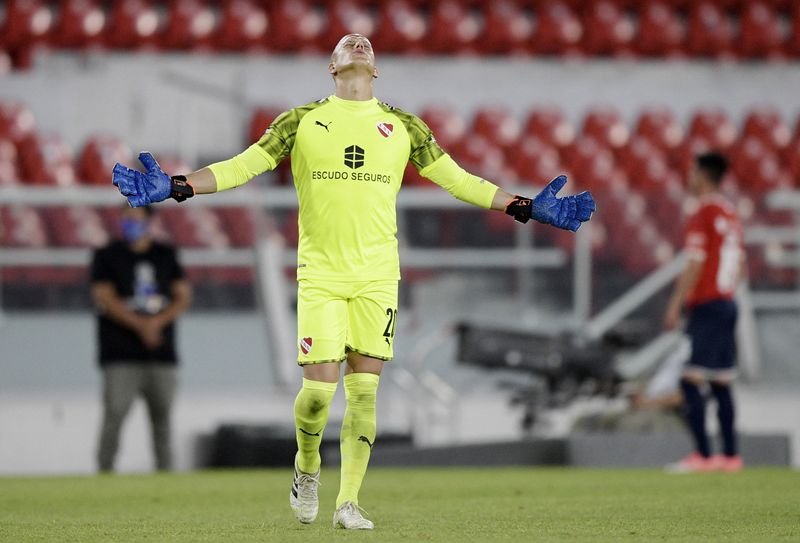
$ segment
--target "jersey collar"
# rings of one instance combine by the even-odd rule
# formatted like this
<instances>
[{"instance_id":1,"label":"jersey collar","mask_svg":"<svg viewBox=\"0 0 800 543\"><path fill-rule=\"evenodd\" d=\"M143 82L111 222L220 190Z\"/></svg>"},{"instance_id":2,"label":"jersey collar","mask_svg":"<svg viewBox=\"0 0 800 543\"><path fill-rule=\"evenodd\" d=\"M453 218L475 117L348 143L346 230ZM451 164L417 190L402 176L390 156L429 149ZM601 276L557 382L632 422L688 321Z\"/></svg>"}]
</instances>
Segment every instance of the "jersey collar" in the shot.
<instances>
[{"instance_id":1,"label":"jersey collar","mask_svg":"<svg viewBox=\"0 0 800 543\"><path fill-rule=\"evenodd\" d=\"M369 100L362 101L346 100L333 95L331 95L328 99L331 103L349 112L355 113L368 111L374 107L378 102L377 98L374 97Z\"/></svg>"}]
</instances>

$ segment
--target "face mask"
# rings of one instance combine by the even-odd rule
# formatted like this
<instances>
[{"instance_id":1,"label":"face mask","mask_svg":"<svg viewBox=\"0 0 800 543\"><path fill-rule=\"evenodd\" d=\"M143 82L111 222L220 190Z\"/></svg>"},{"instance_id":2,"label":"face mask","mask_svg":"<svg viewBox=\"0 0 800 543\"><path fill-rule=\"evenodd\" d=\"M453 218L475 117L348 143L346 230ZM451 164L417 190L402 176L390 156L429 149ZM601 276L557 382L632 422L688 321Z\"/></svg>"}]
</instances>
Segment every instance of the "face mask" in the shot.
<instances>
[{"instance_id":1,"label":"face mask","mask_svg":"<svg viewBox=\"0 0 800 543\"><path fill-rule=\"evenodd\" d=\"M135 219L122 219L121 224L121 229L124 239L130 243L135 243L147 235L148 231L148 222Z\"/></svg>"}]
</instances>

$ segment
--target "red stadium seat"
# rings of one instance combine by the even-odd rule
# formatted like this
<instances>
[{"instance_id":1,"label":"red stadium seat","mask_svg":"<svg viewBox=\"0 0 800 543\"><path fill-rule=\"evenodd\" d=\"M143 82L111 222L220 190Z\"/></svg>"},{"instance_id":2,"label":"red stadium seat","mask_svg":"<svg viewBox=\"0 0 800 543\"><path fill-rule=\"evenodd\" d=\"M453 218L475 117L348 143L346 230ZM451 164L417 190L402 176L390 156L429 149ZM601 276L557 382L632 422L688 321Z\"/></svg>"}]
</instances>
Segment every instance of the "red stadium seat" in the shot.
<instances>
[{"instance_id":1,"label":"red stadium seat","mask_svg":"<svg viewBox=\"0 0 800 543\"><path fill-rule=\"evenodd\" d=\"M603 201L603 207L604 213L608 213L613 216L605 196L608 194L615 194L622 189L630 190L630 183L626 173L621 168L610 166L606 160L602 160L598 162L596 167L590 169L585 173L581 175L572 175L570 170L566 169L562 172L569 177L571 183L575 183L574 190L588 190L592 191L597 201Z\"/></svg>"},{"instance_id":2,"label":"red stadium seat","mask_svg":"<svg viewBox=\"0 0 800 543\"><path fill-rule=\"evenodd\" d=\"M419 9L409 1L403 0L391 0L382 4L378 24L378 30L376 35L380 36L380 52L413 54L426 52L423 43L428 31L428 23Z\"/></svg>"},{"instance_id":3,"label":"red stadium seat","mask_svg":"<svg viewBox=\"0 0 800 543\"><path fill-rule=\"evenodd\" d=\"M738 44L738 50L741 55L748 58L778 57L783 55L784 32L777 14L767 2L751 0L745 3L740 14L740 26Z\"/></svg>"},{"instance_id":4,"label":"red stadium seat","mask_svg":"<svg viewBox=\"0 0 800 543\"><path fill-rule=\"evenodd\" d=\"M270 4L270 17L273 22L272 31L268 38L269 45L277 50L298 53L317 53L321 50L330 52L335 44L328 44L320 49L320 39L323 35L325 24L324 15L320 7L303 0L280 0Z\"/></svg>"},{"instance_id":5,"label":"red stadium seat","mask_svg":"<svg viewBox=\"0 0 800 543\"><path fill-rule=\"evenodd\" d=\"M612 254L612 262L621 262L625 270L631 275L640 276L647 274L666 262L674 256L675 251L674 247L661 233L654 219L649 216L648 207L646 199L634 191L626 195L621 206L612 220L607 221L608 235L610 242L606 251Z\"/></svg>"},{"instance_id":6,"label":"red stadium seat","mask_svg":"<svg viewBox=\"0 0 800 543\"><path fill-rule=\"evenodd\" d=\"M663 164L653 163L638 180L640 193L645 197L648 203L648 215L653 218L659 228L661 235L671 242L680 245L683 226L681 219L683 207L686 201L688 194L682 178L678 173L663 166Z\"/></svg>"},{"instance_id":7,"label":"red stadium seat","mask_svg":"<svg viewBox=\"0 0 800 543\"><path fill-rule=\"evenodd\" d=\"M117 206L99 208L97 211L105 229L111 238L120 238L122 233L120 226L123 210L125 208L125 204L121 204Z\"/></svg>"},{"instance_id":8,"label":"red stadium seat","mask_svg":"<svg viewBox=\"0 0 800 543\"><path fill-rule=\"evenodd\" d=\"M11 72L13 65L13 60L9 52L5 50L0 47L0 76L3 76Z\"/></svg>"},{"instance_id":9,"label":"red stadium seat","mask_svg":"<svg viewBox=\"0 0 800 543\"><path fill-rule=\"evenodd\" d=\"M630 224L634 239L629 248L624 252L623 263L626 270L633 275L641 276L651 272L670 261L675 256L675 247L662 236L657 226L651 220Z\"/></svg>"},{"instance_id":10,"label":"red stadium seat","mask_svg":"<svg viewBox=\"0 0 800 543\"><path fill-rule=\"evenodd\" d=\"M186 49L209 48L211 43L211 39L219 23L217 13L210 8L206 0L170 0L167 21L167 28L163 33L159 45L166 49Z\"/></svg>"},{"instance_id":11,"label":"red stadium seat","mask_svg":"<svg viewBox=\"0 0 800 543\"><path fill-rule=\"evenodd\" d=\"M13 186L21 183L21 177L18 164L18 152L15 144L9 138L0 137L0 186Z\"/></svg>"},{"instance_id":12,"label":"red stadium seat","mask_svg":"<svg viewBox=\"0 0 800 543\"><path fill-rule=\"evenodd\" d=\"M716 3L706 0L693 4L689 17L689 32L687 46L690 53L697 56L707 56L719 58L733 56L733 31L731 23L723 9Z\"/></svg>"},{"instance_id":13,"label":"red stadium seat","mask_svg":"<svg viewBox=\"0 0 800 543\"><path fill-rule=\"evenodd\" d=\"M191 207L171 207L160 210L156 216L156 220L160 221L163 225L169 240L181 247L204 248L224 248L230 246L230 241L217 215L209 208L193 206Z\"/></svg>"},{"instance_id":14,"label":"red stadium seat","mask_svg":"<svg viewBox=\"0 0 800 543\"><path fill-rule=\"evenodd\" d=\"M509 155L508 162L509 166L513 168L521 182L541 187L555 177L564 172L561 165L558 150L535 136L527 136L520 140Z\"/></svg>"},{"instance_id":15,"label":"red stadium seat","mask_svg":"<svg viewBox=\"0 0 800 543\"><path fill-rule=\"evenodd\" d=\"M455 0L444 0L433 3L430 15L430 27L437 30L429 35L427 43L432 52L443 53L462 53L475 51L476 41L480 35L481 27L478 17L468 6Z\"/></svg>"},{"instance_id":16,"label":"red stadium seat","mask_svg":"<svg viewBox=\"0 0 800 543\"><path fill-rule=\"evenodd\" d=\"M789 172L793 177L794 181L794 185L796 188L800 188L800 138L791 143L787 148L785 152L786 159L785 162Z\"/></svg>"},{"instance_id":17,"label":"red stadium seat","mask_svg":"<svg viewBox=\"0 0 800 543\"><path fill-rule=\"evenodd\" d=\"M713 149L721 152L725 152L729 149L736 139L737 131L735 126L728 116L722 109L716 108L705 108L695 112L690 123L689 132L689 137L700 137L706 139Z\"/></svg>"},{"instance_id":18,"label":"red stadium seat","mask_svg":"<svg viewBox=\"0 0 800 543\"><path fill-rule=\"evenodd\" d=\"M22 178L18 168L15 163L0 160L0 187L9 187L18 185L22 182Z\"/></svg>"},{"instance_id":19,"label":"red stadium seat","mask_svg":"<svg viewBox=\"0 0 800 543\"><path fill-rule=\"evenodd\" d=\"M46 220L51 242L54 246L69 247L98 247L107 243L110 236L99 214L93 208L79 207L50 207L42 210L42 214Z\"/></svg>"},{"instance_id":20,"label":"red stadium seat","mask_svg":"<svg viewBox=\"0 0 800 543\"><path fill-rule=\"evenodd\" d=\"M97 0L62 0L57 24L53 34L53 40L54 44L61 47L76 48L83 48L101 45L105 28L107 24L107 16Z\"/></svg>"},{"instance_id":21,"label":"red stadium seat","mask_svg":"<svg viewBox=\"0 0 800 543\"><path fill-rule=\"evenodd\" d=\"M7 247L44 247L48 245L48 236L44 221L36 210L27 206L16 205L12 206L0 206L0 246Z\"/></svg>"},{"instance_id":22,"label":"red stadium seat","mask_svg":"<svg viewBox=\"0 0 800 543\"><path fill-rule=\"evenodd\" d=\"M655 57L668 57L683 56L682 47L687 34L685 25L678 14L668 3L661 0L645 0L639 9L640 20L638 33L635 43L638 47L638 52L643 55Z\"/></svg>"},{"instance_id":23,"label":"red stadium seat","mask_svg":"<svg viewBox=\"0 0 800 543\"><path fill-rule=\"evenodd\" d=\"M40 0L8 0L5 4L5 20L0 32L0 40L4 46L10 49L27 48L37 44L46 42L54 24L54 15L50 3Z\"/></svg>"},{"instance_id":24,"label":"red stadium seat","mask_svg":"<svg viewBox=\"0 0 800 543\"><path fill-rule=\"evenodd\" d=\"M54 135L38 135L32 134L23 140L18 146L23 177L25 181L35 184L66 186L75 185L77 177L72 162L71 151L60 136Z\"/></svg>"},{"instance_id":25,"label":"red stadium seat","mask_svg":"<svg viewBox=\"0 0 800 543\"><path fill-rule=\"evenodd\" d=\"M608 0L600 0L591 3L586 9L584 17L584 27L586 31L584 35L583 46L585 52L592 55L615 56L631 55L633 51L633 41L635 34L634 24L630 17L616 4Z\"/></svg>"},{"instance_id":26,"label":"red stadium seat","mask_svg":"<svg viewBox=\"0 0 800 543\"><path fill-rule=\"evenodd\" d=\"M490 106L477 109L474 116L470 133L482 135L506 151L517 142L520 136L521 130L520 123L517 117L512 114L505 108L501 106Z\"/></svg>"},{"instance_id":27,"label":"red stadium seat","mask_svg":"<svg viewBox=\"0 0 800 543\"><path fill-rule=\"evenodd\" d=\"M44 220L38 211L28 206L14 205L16 206L0 206L0 247L27 248L43 248L49 246L48 230ZM62 282L64 278L71 280L75 277L74 269L30 267L24 266L4 266L2 270L2 281L8 283L41 283L48 284Z\"/></svg>"},{"instance_id":28,"label":"red stadium seat","mask_svg":"<svg viewBox=\"0 0 800 543\"><path fill-rule=\"evenodd\" d=\"M261 236L265 235L266 229L266 220L264 214L259 210L253 208L243 207L223 207L215 210L232 247L253 247Z\"/></svg>"},{"instance_id":29,"label":"red stadium seat","mask_svg":"<svg viewBox=\"0 0 800 543\"><path fill-rule=\"evenodd\" d=\"M0 136L0 162L11 162L16 164L18 160L18 154L16 146L10 138L6 137Z\"/></svg>"},{"instance_id":30,"label":"red stadium seat","mask_svg":"<svg viewBox=\"0 0 800 543\"><path fill-rule=\"evenodd\" d=\"M780 153L787 147L791 139L791 133L789 128L775 108L771 107L760 107L752 110L746 115L743 131L743 136L752 136L759 139L769 148Z\"/></svg>"},{"instance_id":31,"label":"red stadium seat","mask_svg":"<svg viewBox=\"0 0 800 543\"><path fill-rule=\"evenodd\" d=\"M328 4L327 17L327 29L322 38L321 49L332 49L342 36L353 33L361 34L368 37L376 35L377 22L371 11L361 3L353 0L338 0ZM380 46L376 42L375 47Z\"/></svg>"},{"instance_id":32,"label":"red stadium seat","mask_svg":"<svg viewBox=\"0 0 800 543\"><path fill-rule=\"evenodd\" d=\"M576 134L575 130L562 111L555 107L540 107L532 110L528 115L523 132L526 137L532 135L537 137L561 150L569 146L574 142Z\"/></svg>"},{"instance_id":33,"label":"red stadium seat","mask_svg":"<svg viewBox=\"0 0 800 543\"><path fill-rule=\"evenodd\" d=\"M792 183L788 175L781 167L778 157L774 151L766 147L760 139L748 135L737 144L732 155L731 167L733 171L741 182L741 188L753 195L760 195L770 190L789 187Z\"/></svg>"},{"instance_id":34,"label":"red stadium seat","mask_svg":"<svg viewBox=\"0 0 800 543\"><path fill-rule=\"evenodd\" d=\"M513 176L506 165L502 150L492 142L483 136L476 134L461 141L453 150L453 156L464 168L473 173L491 180L507 179Z\"/></svg>"},{"instance_id":35,"label":"red stadium seat","mask_svg":"<svg viewBox=\"0 0 800 543\"><path fill-rule=\"evenodd\" d=\"M420 118L428 125L437 141L441 145L446 152L458 145L466 133L466 124L463 118L453 109L447 106L428 106L420 112Z\"/></svg>"},{"instance_id":36,"label":"red stadium seat","mask_svg":"<svg viewBox=\"0 0 800 543\"><path fill-rule=\"evenodd\" d=\"M266 40L272 29L272 22L264 6L254 0L230 0L222 4L221 22L219 28L214 37L214 43L216 47L224 50L243 51L260 51L265 50L267 45Z\"/></svg>"},{"instance_id":37,"label":"red stadium seat","mask_svg":"<svg viewBox=\"0 0 800 543\"><path fill-rule=\"evenodd\" d=\"M791 9L791 24L788 36L785 43L785 49L787 54L795 57L800 57L800 3L795 2Z\"/></svg>"},{"instance_id":38,"label":"red stadium seat","mask_svg":"<svg viewBox=\"0 0 800 543\"><path fill-rule=\"evenodd\" d=\"M761 139L753 136L744 136L736 145L733 150L731 162L731 167L734 173L746 183L758 172L761 163L765 160L769 160L773 161L777 160L773 151L766 147Z\"/></svg>"},{"instance_id":39,"label":"red stadium seat","mask_svg":"<svg viewBox=\"0 0 800 543\"><path fill-rule=\"evenodd\" d=\"M267 129L278 116L287 109L280 107L263 106L258 108L252 113L248 130L247 145L257 142L264 134Z\"/></svg>"},{"instance_id":40,"label":"red stadium seat","mask_svg":"<svg viewBox=\"0 0 800 543\"><path fill-rule=\"evenodd\" d=\"M800 141L800 115L798 115L795 126L794 127L794 132L792 137L793 141ZM2 107L0 104L0 111L2 111ZM2 119L1 115L0 117L0 121Z\"/></svg>"},{"instance_id":41,"label":"red stadium seat","mask_svg":"<svg viewBox=\"0 0 800 543\"><path fill-rule=\"evenodd\" d=\"M585 32L580 19L565 2L557 0L546 0L537 5L536 14L537 25L532 41L533 51L539 54L568 54L572 55L580 53L579 45Z\"/></svg>"},{"instance_id":42,"label":"red stadium seat","mask_svg":"<svg viewBox=\"0 0 800 543\"><path fill-rule=\"evenodd\" d=\"M8 138L18 145L22 141L27 138L33 133L35 126L34 116L30 110L24 105L17 103L6 103L0 102L0 137Z\"/></svg>"},{"instance_id":43,"label":"red stadium seat","mask_svg":"<svg viewBox=\"0 0 800 543\"><path fill-rule=\"evenodd\" d=\"M620 164L628 175L634 185L639 185L641 180L649 174L649 170L655 168L667 168L667 158L665 153L651 142L648 138L641 136L634 136L630 142L620 154Z\"/></svg>"},{"instance_id":44,"label":"red stadium seat","mask_svg":"<svg viewBox=\"0 0 800 543\"><path fill-rule=\"evenodd\" d=\"M502 0L488 3L484 9L484 29L478 44L481 53L496 54L522 54L528 51L529 43L533 35L534 26L529 12L521 7L518 2L507 0Z\"/></svg>"},{"instance_id":45,"label":"red stadium seat","mask_svg":"<svg viewBox=\"0 0 800 543\"><path fill-rule=\"evenodd\" d=\"M655 107L643 109L636 124L635 135L646 139L667 155L671 162L675 164L679 150L684 138L684 130L680 123L670 110L662 107Z\"/></svg>"},{"instance_id":46,"label":"red stadium seat","mask_svg":"<svg viewBox=\"0 0 800 543\"><path fill-rule=\"evenodd\" d=\"M78 175L82 182L104 186L108 186L110 182L112 169L117 162L128 165L133 163L133 154L130 148L119 138L112 136L96 136L87 140L77 161Z\"/></svg>"},{"instance_id":47,"label":"red stadium seat","mask_svg":"<svg viewBox=\"0 0 800 543\"><path fill-rule=\"evenodd\" d=\"M113 48L135 49L156 47L159 37L163 32L165 23L151 0L121 0L114 2L109 22L106 27L105 40L106 45Z\"/></svg>"},{"instance_id":48,"label":"red stadium seat","mask_svg":"<svg viewBox=\"0 0 800 543\"><path fill-rule=\"evenodd\" d=\"M569 148L565 150L562 157L566 166L574 173L578 180L588 178L601 179L611 175L615 166L615 158L610 149L591 136L581 135Z\"/></svg>"},{"instance_id":49,"label":"red stadium seat","mask_svg":"<svg viewBox=\"0 0 800 543\"><path fill-rule=\"evenodd\" d=\"M630 132L628 127L617 110L612 107L600 107L592 109L588 112L584 119L583 129L582 133L594 138L600 143L612 149L615 153L620 151L628 143L630 136Z\"/></svg>"}]
</instances>

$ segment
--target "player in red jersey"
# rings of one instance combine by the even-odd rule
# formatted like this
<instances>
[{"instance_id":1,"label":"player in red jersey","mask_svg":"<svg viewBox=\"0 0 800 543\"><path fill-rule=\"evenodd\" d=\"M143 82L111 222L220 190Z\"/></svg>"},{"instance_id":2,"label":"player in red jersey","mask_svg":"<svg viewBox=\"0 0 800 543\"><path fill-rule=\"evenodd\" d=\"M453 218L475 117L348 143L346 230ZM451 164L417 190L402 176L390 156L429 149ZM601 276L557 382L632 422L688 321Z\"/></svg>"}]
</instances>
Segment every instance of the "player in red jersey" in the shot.
<instances>
[{"instance_id":1,"label":"player in red jersey","mask_svg":"<svg viewBox=\"0 0 800 543\"><path fill-rule=\"evenodd\" d=\"M686 472L719 470L739 471L743 464L737 450L731 383L736 374L735 365L736 354L735 333L737 310L734 296L742 271L744 260L742 226L734 208L719 192L720 183L727 169L727 159L718 153L708 153L697 156L690 178L690 188L699 201L699 207L686 224L685 247L690 259L675 286L664 317L665 329L675 329L684 307L688 310L686 331L691 341L692 351L681 378L681 384L687 421L695 442L695 451L676 464L669 466L673 471ZM705 425L706 383L718 405L718 414L723 443L723 454L712 457Z\"/></svg>"}]
</instances>

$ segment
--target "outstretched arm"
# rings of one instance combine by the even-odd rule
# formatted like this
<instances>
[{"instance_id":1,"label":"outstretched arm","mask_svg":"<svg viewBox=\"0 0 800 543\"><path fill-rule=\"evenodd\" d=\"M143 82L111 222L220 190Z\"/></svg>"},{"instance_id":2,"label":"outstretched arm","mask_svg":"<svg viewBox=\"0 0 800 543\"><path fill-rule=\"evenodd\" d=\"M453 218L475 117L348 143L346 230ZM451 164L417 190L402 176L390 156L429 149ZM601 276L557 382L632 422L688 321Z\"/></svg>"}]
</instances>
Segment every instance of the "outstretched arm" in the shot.
<instances>
[{"instance_id":1,"label":"outstretched arm","mask_svg":"<svg viewBox=\"0 0 800 543\"><path fill-rule=\"evenodd\" d=\"M187 182L193 189L195 194L206 194L218 192L218 184L214 172L209 167L205 167L186 176Z\"/></svg>"},{"instance_id":2,"label":"outstretched arm","mask_svg":"<svg viewBox=\"0 0 800 543\"><path fill-rule=\"evenodd\" d=\"M420 171L422 175L443 187L458 199L489 209L503 211L521 223L526 223L531 219L563 229L575 231L580 227L581 223L589 220L596 207L591 194L587 192L559 198L556 195L567 182L566 176L560 176L551 181L534 199L511 194L491 183L464 170L448 155L444 154L431 164Z\"/></svg>"},{"instance_id":3,"label":"outstretched arm","mask_svg":"<svg viewBox=\"0 0 800 543\"><path fill-rule=\"evenodd\" d=\"M521 223L526 223L531 219L560 228L575 231L580 227L581 223L589 220L596 208L592 195L587 192L560 198L555 196L566 183L566 176L560 176L551 181L543 191L532 199L508 193L488 181L467 172L440 148L428 126L416 116L400 113L399 115L405 124L411 140L411 161L422 175L449 191L452 195L461 200L484 208L503 211Z\"/></svg>"},{"instance_id":4,"label":"outstretched arm","mask_svg":"<svg viewBox=\"0 0 800 543\"><path fill-rule=\"evenodd\" d=\"M129 168L119 163L114 166L112 182L128 200L132 208L162 201L170 197L180 202L195 195L212 193L242 185L257 175L275 167L276 163L258 144L254 144L240 154L228 160L216 163L187 175L168 176L160 167L153 156L146 152L140 153L139 159L146 169L144 173Z\"/></svg>"}]
</instances>

